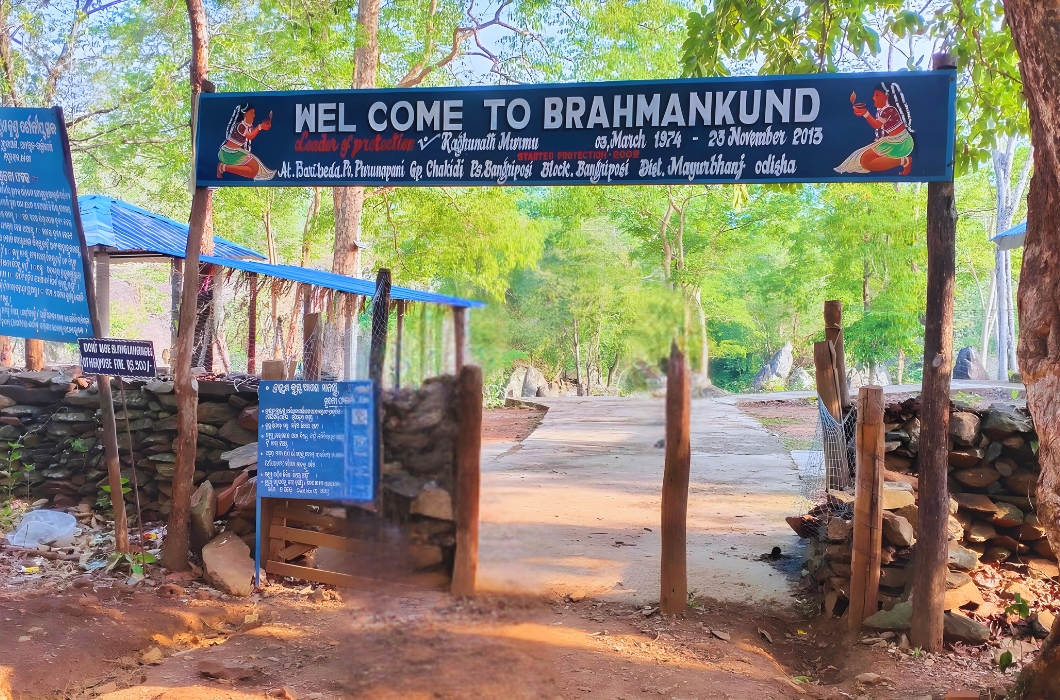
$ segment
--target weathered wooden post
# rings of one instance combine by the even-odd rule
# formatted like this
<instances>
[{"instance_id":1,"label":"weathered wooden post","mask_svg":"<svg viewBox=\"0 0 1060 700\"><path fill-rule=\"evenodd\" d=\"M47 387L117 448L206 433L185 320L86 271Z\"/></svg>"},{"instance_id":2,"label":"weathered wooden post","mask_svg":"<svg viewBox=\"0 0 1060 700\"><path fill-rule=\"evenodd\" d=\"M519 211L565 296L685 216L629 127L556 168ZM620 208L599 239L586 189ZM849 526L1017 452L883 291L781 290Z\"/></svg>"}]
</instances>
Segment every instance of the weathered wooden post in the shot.
<instances>
[{"instance_id":1,"label":"weathered wooden post","mask_svg":"<svg viewBox=\"0 0 1060 700\"><path fill-rule=\"evenodd\" d=\"M258 275L254 272L250 272L247 277L249 286L248 331L248 374L256 374L257 319Z\"/></svg>"},{"instance_id":2,"label":"weathered wooden post","mask_svg":"<svg viewBox=\"0 0 1060 700\"><path fill-rule=\"evenodd\" d=\"M927 651L940 651L943 644L943 619L947 562L948 500L947 470L948 456L949 397L952 366L956 212L953 180L929 183L927 209L927 280L924 361L921 400L921 437L918 457L919 469L918 534L916 546L916 565L912 589L912 624L910 632L910 643ZM932 57L933 70L956 68L956 58L948 54L937 54Z\"/></svg>"},{"instance_id":3,"label":"weathered wooden post","mask_svg":"<svg viewBox=\"0 0 1060 700\"><path fill-rule=\"evenodd\" d=\"M814 361L816 373L815 380L819 398L832 417L838 421L842 420L842 408L840 394L840 381L837 376L837 371L833 361L833 353L831 349L830 342L826 341L814 342Z\"/></svg>"},{"instance_id":4,"label":"weathered wooden post","mask_svg":"<svg viewBox=\"0 0 1060 700\"><path fill-rule=\"evenodd\" d=\"M857 449L857 476L854 511L849 616L850 630L858 631L864 619L876 613L879 590L882 538L883 480L885 446L883 389L879 386L864 386L858 392L856 441Z\"/></svg>"},{"instance_id":5,"label":"weathered wooden post","mask_svg":"<svg viewBox=\"0 0 1060 700\"><path fill-rule=\"evenodd\" d=\"M685 611L687 603L686 529L688 490L690 466L690 379L685 356L674 341L672 345L667 374L665 455L664 476L662 488L661 536L662 540L660 608L661 613L675 615Z\"/></svg>"},{"instance_id":6,"label":"weathered wooden post","mask_svg":"<svg viewBox=\"0 0 1060 700\"><path fill-rule=\"evenodd\" d=\"M833 356L833 363L838 380L838 389L840 404L844 410L851 404L846 379L845 356L842 327L842 302L837 300L831 300L824 303L824 320L826 340L830 343Z\"/></svg>"},{"instance_id":7,"label":"weathered wooden post","mask_svg":"<svg viewBox=\"0 0 1060 700\"><path fill-rule=\"evenodd\" d=\"M44 340L27 338L25 341L25 369L29 371L38 371L44 369Z\"/></svg>"},{"instance_id":8,"label":"weathered wooden post","mask_svg":"<svg viewBox=\"0 0 1060 700\"><path fill-rule=\"evenodd\" d=\"M480 466L482 420L482 369L473 365L466 365L459 371L457 385L458 427L456 445L456 481L454 499L456 527L456 549L451 589L452 595L460 597L471 596L475 590L478 560L479 530Z\"/></svg>"},{"instance_id":9,"label":"weathered wooden post","mask_svg":"<svg viewBox=\"0 0 1060 700\"><path fill-rule=\"evenodd\" d=\"M453 309L455 360L455 372L459 373L465 363L466 359L465 355L466 349L466 332L467 308L454 306Z\"/></svg>"},{"instance_id":10,"label":"weathered wooden post","mask_svg":"<svg viewBox=\"0 0 1060 700\"><path fill-rule=\"evenodd\" d=\"M394 361L394 389L400 389L401 383L401 370L403 343L405 307L406 302L400 299L397 303L396 329L395 338Z\"/></svg>"}]
</instances>

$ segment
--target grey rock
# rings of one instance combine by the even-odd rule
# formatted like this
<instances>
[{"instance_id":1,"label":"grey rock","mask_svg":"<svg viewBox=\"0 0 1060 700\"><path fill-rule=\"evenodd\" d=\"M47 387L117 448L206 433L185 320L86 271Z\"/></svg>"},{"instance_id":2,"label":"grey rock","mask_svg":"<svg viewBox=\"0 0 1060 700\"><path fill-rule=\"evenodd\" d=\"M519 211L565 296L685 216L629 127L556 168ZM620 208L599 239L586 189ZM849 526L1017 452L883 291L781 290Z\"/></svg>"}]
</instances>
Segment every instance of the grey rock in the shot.
<instances>
[{"instance_id":1,"label":"grey rock","mask_svg":"<svg viewBox=\"0 0 1060 700\"><path fill-rule=\"evenodd\" d=\"M17 440L21 435L21 431L13 425L4 425L0 426L0 440L10 441L11 440Z\"/></svg>"},{"instance_id":2,"label":"grey rock","mask_svg":"<svg viewBox=\"0 0 1060 700\"><path fill-rule=\"evenodd\" d=\"M1033 423L1030 417L1012 406L1004 403L992 403L989 408L985 418L982 422L982 432L992 440L999 440L1017 432L1029 432L1033 430Z\"/></svg>"},{"instance_id":3,"label":"grey rock","mask_svg":"<svg viewBox=\"0 0 1060 700\"><path fill-rule=\"evenodd\" d=\"M505 391L505 396L513 398L527 398L547 396L549 389L549 383L546 377L536 368L531 366L517 368L513 371Z\"/></svg>"},{"instance_id":4,"label":"grey rock","mask_svg":"<svg viewBox=\"0 0 1060 700\"><path fill-rule=\"evenodd\" d=\"M911 627L912 611L912 601L897 603L891 610L880 610L865 620L863 624L866 628L881 631L895 631L906 630Z\"/></svg>"},{"instance_id":5,"label":"grey rock","mask_svg":"<svg viewBox=\"0 0 1060 700\"><path fill-rule=\"evenodd\" d=\"M964 411L952 412L950 417L949 434L954 440L954 442L963 445L974 445L977 441L979 431L980 421L979 416L973 413Z\"/></svg>"},{"instance_id":6,"label":"grey rock","mask_svg":"<svg viewBox=\"0 0 1060 700\"><path fill-rule=\"evenodd\" d=\"M258 459L258 443L255 441L229 451L223 452L220 456L221 460L227 461L230 469L239 469L257 463Z\"/></svg>"},{"instance_id":7,"label":"grey rock","mask_svg":"<svg viewBox=\"0 0 1060 700\"><path fill-rule=\"evenodd\" d=\"M49 406L63 400L68 391L68 385L60 386L52 386L44 388L36 388L10 384L0 385L0 394L14 400L17 404L35 406Z\"/></svg>"},{"instance_id":8,"label":"grey rock","mask_svg":"<svg viewBox=\"0 0 1060 700\"><path fill-rule=\"evenodd\" d=\"M986 380L989 378L986 370L978 351L973 347L967 346L959 350L954 366L953 373L953 379Z\"/></svg>"},{"instance_id":9,"label":"grey rock","mask_svg":"<svg viewBox=\"0 0 1060 700\"><path fill-rule=\"evenodd\" d=\"M210 481L205 480L193 494L191 500L191 545L194 551L199 551L215 536L215 527L214 523L217 506L217 498Z\"/></svg>"},{"instance_id":10,"label":"grey rock","mask_svg":"<svg viewBox=\"0 0 1060 700\"><path fill-rule=\"evenodd\" d=\"M89 408L99 408L100 404L98 394L94 389L92 390L86 389L71 392L65 395L63 400L67 403L75 406L79 406Z\"/></svg>"},{"instance_id":11,"label":"grey rock","mask_svg":"<svg viewBox=\"0 0 1060 700\"><path fill-rule=\"evenodd\" d=\"M452 500L449 492L441 488L434 487L426 489L416 497L410 507L410 513L430 517L441 520L453 520Z\"/></svg>"},{"instance_id":12,"label":"grey rock","mask_svg":"<svg viewBox=\"0 0 1060 700\"><path fill-rule=\"evenodd\" d=\"M969 571L975 569L979 562L979 558L976 552L966 548L955 542L951 541L948 544L948 565L959 570Z\"/></svg>"},{"instance_id":13,"label":"grey rock","mask_svg":"<svg viewBox=\"0 0 1060 700\"><path fill-rule=\"evenodd\" d=\"M147 383L144 387L146 390L156 394L172 394L174 391L174 386L173 382L155 380Z\"/></svg>"},{"instance_id":14,"label":"grey rock","mask_svg":"<svg viewBox=\"0 0 1060 700\"><path fill-rule=\"evenodd\" d=\"M222 438L237 445L246 445L257 441L257 433L246 429L239 425L237 418L232 418L221 427L218 434Z\"/></svg>"},{"instance_id":15,"label":"grey rock","mask_svg":"<svg viewBox=\"0 0 1060 700\"><path fill-rule=\"evenodd\" d=\"M786 381L792 369L794 361L791 342L788 342L769 359L762 367L752 380L752 386L755 391L762 391L769 383L777 381L782 383Z\"/></svg>"},{"instance_id":16,"label":"grey rock","mask_svg":"<svg viewBox=\"0 0 1060 700\"><path fill-rule=\"evenodd\" d=\"M944 612L944 638L951 642L960 642L970 645L980 645L989 641L991 636L990 629L983 625L962 615L949 612Z\"/></svg>"},{"instance_id":17,"label":"grey rock","mask_svg":"<svg viewBox=\"0 0 1060 700\"><path fill-rule=\"evenodd\" d=\"M787 388L793 391L807 391L814 390L815 386L815 381L814 376L809 373L804 367L796 367L791 373L788 379Z\"/></svg>"},{"instance_id":18,"label":"grey rock","mask_svg":"<svg viewBox=\"0 0 1060 700\"><path fill-rule=\"evenodd\" d=\"M237 411L227 403L207 402L199 402L197 409L197 423L203 423L211 425L221 426L237 417Z\"/></svg>"}]
</instances>

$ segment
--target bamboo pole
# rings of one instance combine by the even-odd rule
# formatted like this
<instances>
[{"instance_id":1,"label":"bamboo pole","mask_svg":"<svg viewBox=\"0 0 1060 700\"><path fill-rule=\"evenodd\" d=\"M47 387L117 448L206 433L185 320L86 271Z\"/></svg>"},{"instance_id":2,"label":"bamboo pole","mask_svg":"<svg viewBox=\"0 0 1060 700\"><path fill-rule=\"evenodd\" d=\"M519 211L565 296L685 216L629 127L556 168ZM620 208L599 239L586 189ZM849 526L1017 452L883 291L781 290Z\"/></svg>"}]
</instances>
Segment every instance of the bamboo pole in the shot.
<instances>
[{"instance_id":1,"label":"bamboo pole","mask_svg":"<svg viewBox=\"0 0 1060 700\"><path fill-rule=\"evenodd\" d=\"M876 613L879 590L882 539L884 436L884 408L882 386L865 386L859 389L856 433L857 475L853 528L853 545L848 619L851 631L859 631L864 619Z\"/></svg>"},{"instance_id":2,"label":"bamboo pole","mask_svg":"<svg viewBox=\"0 0 1060 700\"><path fill-rule=\"evenodd\" d=\"M661 535L662 539L660 609L663 614L679 614L685 611L687 604L687 582L686 537L688 488L690 465L690 378L684 354L674 341L672 345L667 374L665 461L662 491Z\"/></svg>"}]
</instances>

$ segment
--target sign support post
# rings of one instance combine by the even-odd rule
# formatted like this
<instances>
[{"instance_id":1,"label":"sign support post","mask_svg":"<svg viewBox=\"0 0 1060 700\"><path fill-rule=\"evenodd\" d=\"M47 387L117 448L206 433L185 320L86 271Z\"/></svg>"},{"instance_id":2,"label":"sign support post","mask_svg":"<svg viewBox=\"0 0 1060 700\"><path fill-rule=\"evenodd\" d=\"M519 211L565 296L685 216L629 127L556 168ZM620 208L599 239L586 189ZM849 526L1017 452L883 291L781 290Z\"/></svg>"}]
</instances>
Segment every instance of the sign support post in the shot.
<instances>
[{"instance_id":1,"label":"sign support post","mask_svg":"<svg viewBox=\"0 0 1060 700\"><path fill-rule=\"evenodd\" d=\"M923 379L921 397L921 437L918 461L920 469L916 562L912 592L913 612L910 643L927 651L941 651L943 642L944 604L948 555L947 544L949 501L947 478L950 389L953 353L953 311L954 307L956 210L954 196L954 184L951 176L950 180L928 183L927 240L928 257ZM956 69L956 57L949 54L937 54L931 58L933 70Z\"/></svg>"}]
</instances>

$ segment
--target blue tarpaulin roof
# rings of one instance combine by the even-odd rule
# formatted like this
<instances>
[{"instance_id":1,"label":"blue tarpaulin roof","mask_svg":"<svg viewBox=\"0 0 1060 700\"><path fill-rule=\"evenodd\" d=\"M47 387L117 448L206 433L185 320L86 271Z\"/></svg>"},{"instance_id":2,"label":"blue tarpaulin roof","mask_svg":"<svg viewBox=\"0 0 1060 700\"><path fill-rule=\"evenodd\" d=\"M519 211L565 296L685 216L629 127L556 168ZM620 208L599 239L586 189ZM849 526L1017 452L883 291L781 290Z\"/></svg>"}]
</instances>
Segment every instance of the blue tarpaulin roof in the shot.
<instances>
[{"instance_id":1,"label":"blue tarpaulin roof","mask_svg":"<svg viewBox=\"0 0 1060 700\"><path fill-rule=\"evenodd\" d=\"M288 265L273 265L263 262L248 260L237 260L212 256L200 256L202 262L260 274L349 293L372 297L375 291L375 283L372 281L315 269ZM472 308L486 306L484 302L455 297L396 286L391 286L390 299L440 304L457 307Z\"/></svg>"},{"instance_id":2,"label":"blue tarpaulin roof","mask_svg":"<svg viewBox=\"0 0 1060 700\"><path fill-rule=\"evenodd\" d=\"M87 246L105 246L117 252L132 255L155 254L184 259L188 233L187 225L116 199L100 195L83 195L78 198ZM297 266L267 264L265 256L215 235L215 256L200 256L202 262L370 297L375 293L375 285L373 281ZM472 308L486 306L483 302L395 286L391 286L391 299Z\"/></svg>"},{"instance_id":3,"label":"blue tarpaulin roof","mask_svg":"<svg viewBox=\"0 0 1060 700\"><path fill-rule=\"evenodd\" d=\"M111 249L115 252L133 255L145 253L184 258L189 226L114 198L100 195L81 195L78 199L87 246L103 246ZM214 236L215 254L223 258L247 258L266 259L261 254L220 237Z\"/></svg>"},{"instance_id":4,"label":"blue tarpaulin roof","mask_svg":"<svg viewBox=\"0 0 1060 700\"><path fill-rule=\"evenodd\" d=\"M1008 250L1020 247L1024 244L1026 233L1026 220L1001 233L989 239L995 243L1003 250Z\"/></svg>"}]
</instances>

